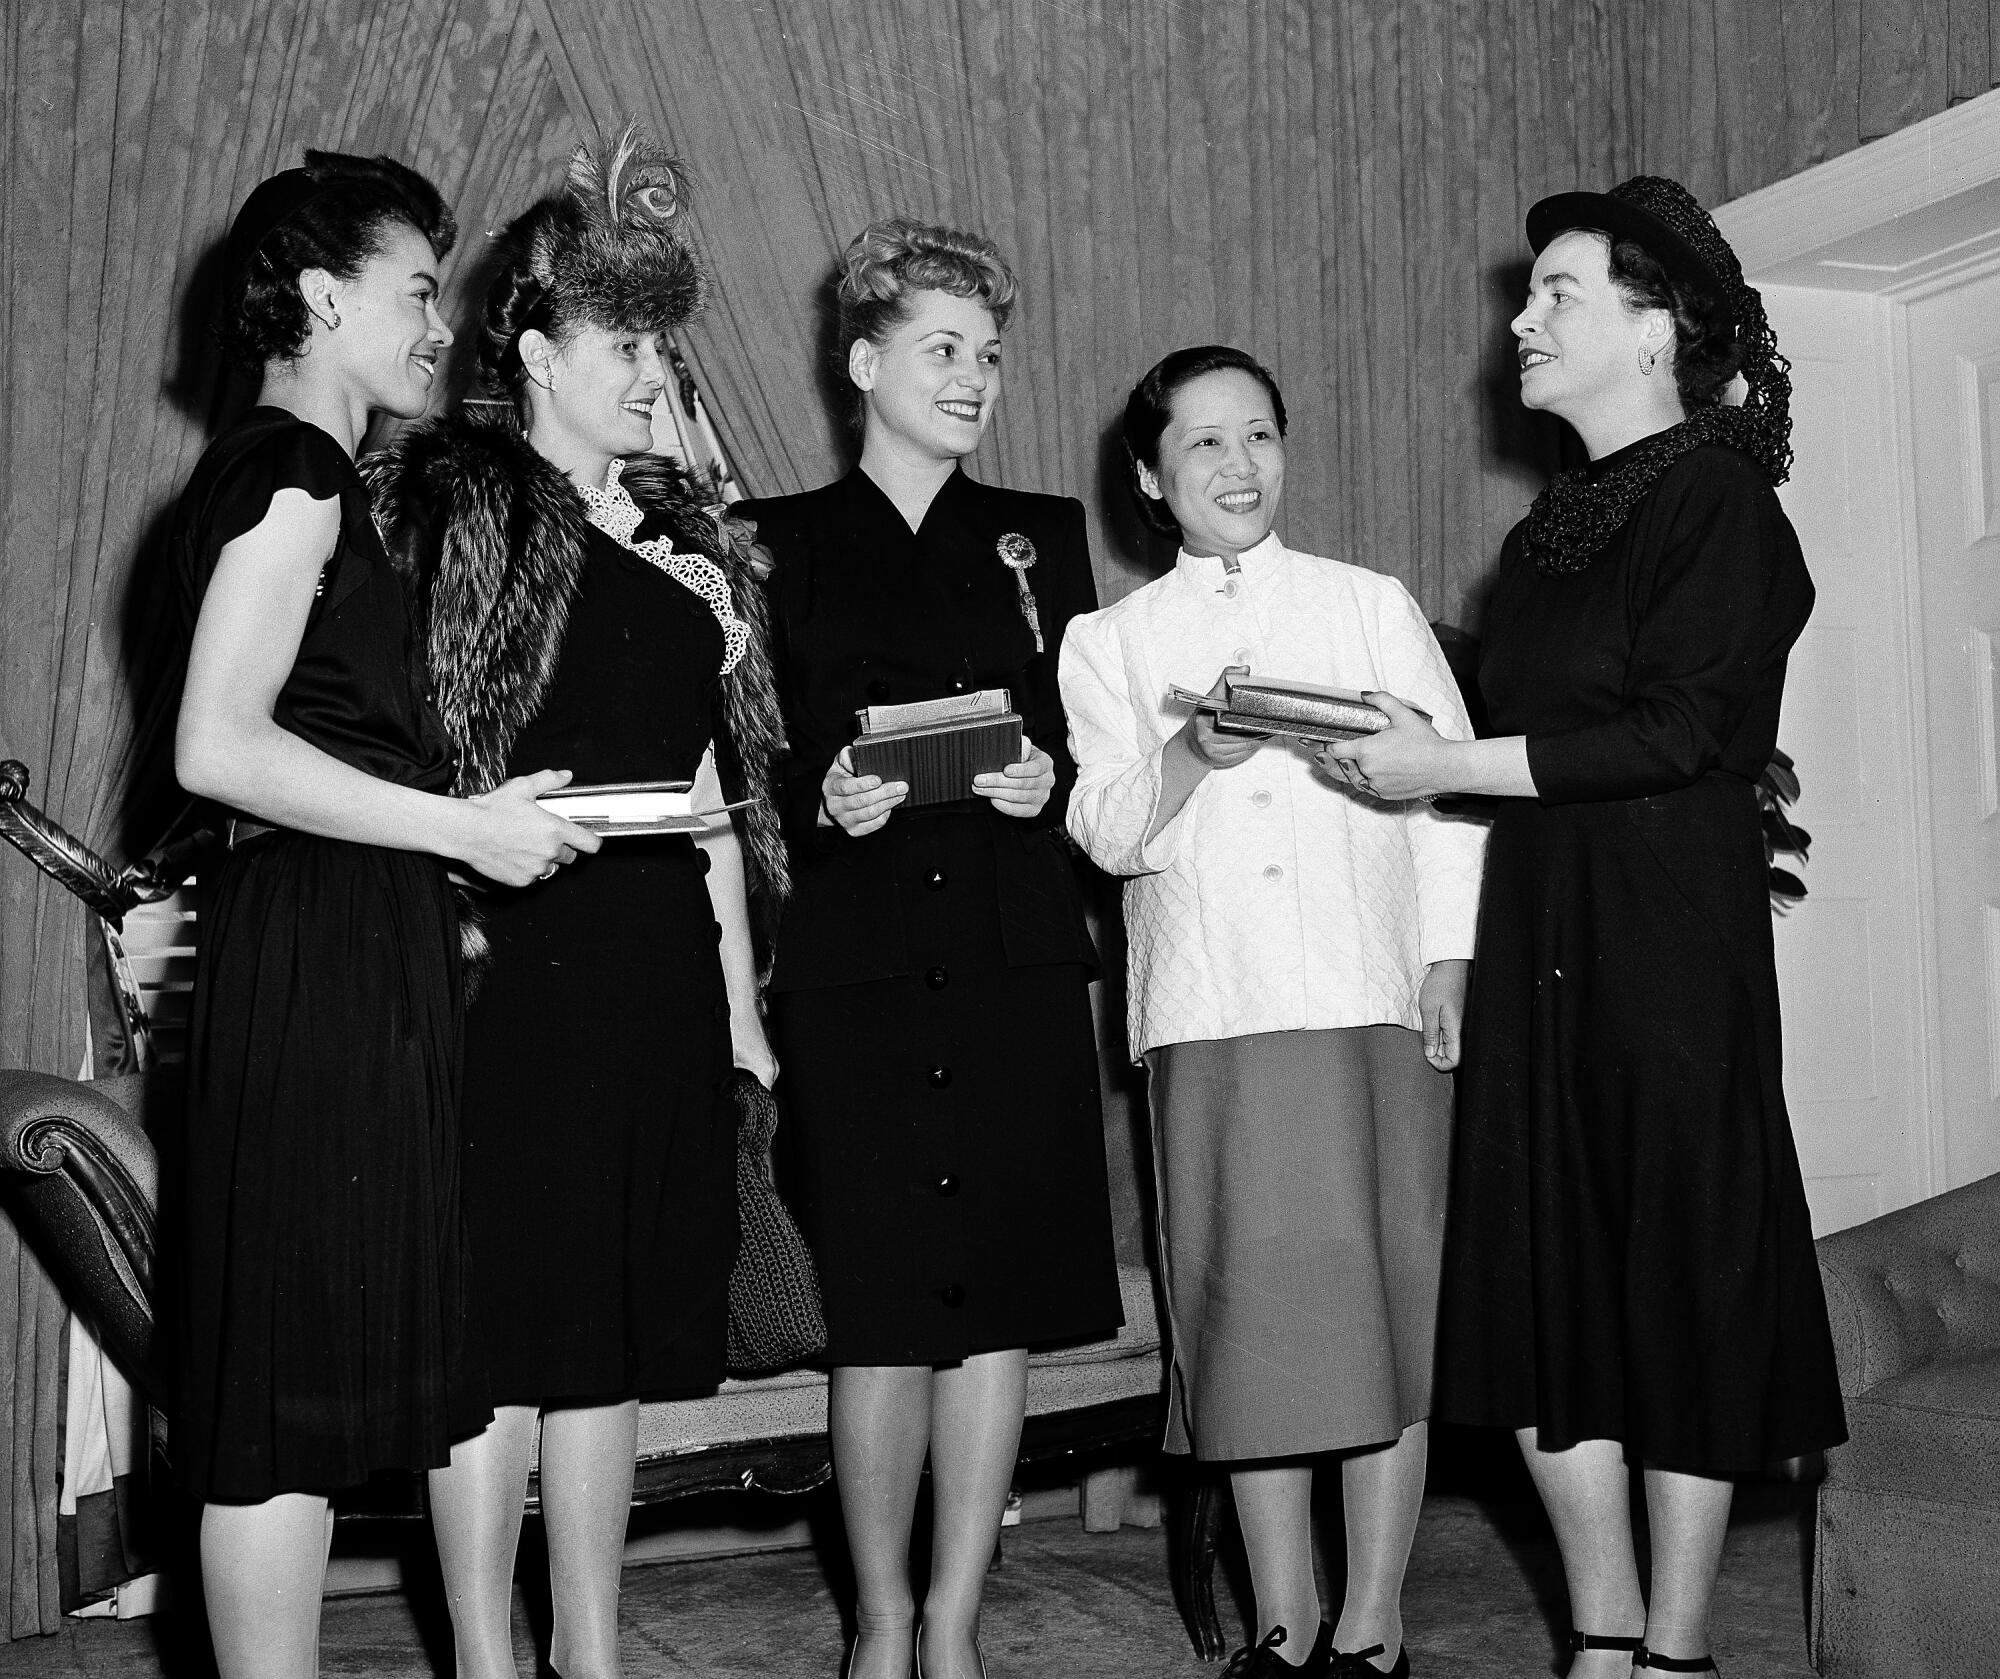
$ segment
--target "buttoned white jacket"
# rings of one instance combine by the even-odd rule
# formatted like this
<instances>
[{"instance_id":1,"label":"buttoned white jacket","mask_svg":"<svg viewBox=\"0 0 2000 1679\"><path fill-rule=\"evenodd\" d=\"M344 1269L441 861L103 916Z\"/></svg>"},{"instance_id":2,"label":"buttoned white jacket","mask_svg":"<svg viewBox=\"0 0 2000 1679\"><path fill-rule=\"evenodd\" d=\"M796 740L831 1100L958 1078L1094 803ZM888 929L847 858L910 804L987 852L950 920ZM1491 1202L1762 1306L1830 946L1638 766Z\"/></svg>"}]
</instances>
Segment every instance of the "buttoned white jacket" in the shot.
<instances>
[{"instance_id":1,"label":"buttoned white jacket","mask_svg":"<svg viewBox=\"0 0 2000 1679\"><path fill-rule=\"evenodd\" d=\"M1072 620L1060 653L1060 682L1079 774L1066 819L1071 833L1100 868L1122 876L1129 951L1129 1041L1135 1057L1166 1043L1269 1032L1392 1023L1419 1028L1418 990L1428 963L1473 955L1485 824L1439 815L1425 802L1382 803L1316 769L1305 747L1271 741L1239 767L1209 773L1177 815L1147 844L1161 784L1161 751L1189 714L1167 700L1170 684L1206 692L1225 664L1246 664L1258 675L1347 688L1387 690L1429 712L1443 735L1469 739L1471 730L1450 670L1417 604L1397 580L1356 566L1287 549L1273 535L1243 554L1232 576L1221 559L1180 553L1173 571L1109 607Z\"/></svg>"}]
</instances>

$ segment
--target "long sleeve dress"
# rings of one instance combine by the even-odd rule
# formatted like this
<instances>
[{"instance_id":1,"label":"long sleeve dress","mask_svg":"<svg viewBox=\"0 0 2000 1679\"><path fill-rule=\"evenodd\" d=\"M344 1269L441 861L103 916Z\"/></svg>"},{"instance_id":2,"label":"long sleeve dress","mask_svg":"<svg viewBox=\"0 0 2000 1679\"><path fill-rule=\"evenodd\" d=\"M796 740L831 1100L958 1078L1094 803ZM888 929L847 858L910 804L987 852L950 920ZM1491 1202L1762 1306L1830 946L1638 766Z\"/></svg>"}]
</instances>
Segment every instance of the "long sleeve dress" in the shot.
<instances>
[{"instance_id":1,"label":"long sleeve dress","mask_svg":"<svg viewBox=\"0 0 2000 1679\"><path fill-rule=\"evenodd\" d=\"M1171 684L1204 691L1224 665L1330 686L1388 689L1431 713L1448 736L1470 734L1451 674L1415 602L1393 578L1286 547L1271 535L1228 568L1221 559L1180 553L1173 572L1070 628L1061 676L1080 774L1069 827L1095 862L1126 879L1131 1046L1148 1062L1165 1290L1173 1336L1168 1448L1218 1460L1285 1456L1382 1442L1428 1414L1452 1086L1422 1059L1418 994L1428 964L1472 955L1484 830L1417 802L1390 805L1349 791L1298 749L1271 742L1244 764L1207 775L1178 813L1151 836L1166 746L1188 715L1168 699Z\"/></svg>"},{"instance_id":2,"label":"long sleeve dress","mask_svg":"<svg viewBox=\"0 0 2000 1679\"><path fill-rule=\"evenodd\" d=\"M176 1360L172 1418L175 1464L198 1499L247 1502L356 1485L380 1469L433 1467L491 1416L470 1323L458 1151L461 1003L456 915L441 859L265 827L231 850L208 887L189 1033L189 1093L180 1193L171 1205ZM170 529L184 634L190 637L223 547L260 524L280 489L340 500L340 539L309 610L296 661L277 698L275 722L338 760L395 784L442 793L453 778L453 747L423 692L423 665L400 581L382 551L357 469L330 435L278 408L259 407L213 442L182 492Z\"/></svg>"},{"instance_id":3,"label":"long sleeve dress","mask_svg":"<svg viewBox=\"0 0 2000 1679\"><path fill-rule=\"evenodd\" d=\"M1479 953L1469 1005L1441 1329L1439 1413L1457 1421L1537 1427L1546 1450L1606 1437L1661 1468L1725 1475L1839 1442L1844 1426L1806 1204L1785 1104L1767 875L1754 785L1774 750L1787 657L1810 613L1814 594L1796 538L1767 480L1747 455L1713 445L1692 450L1664 473L1610 544L1577 573L1543 574L1510 534L1488 610L1480 679L1496 734L1524 734L1538 797L1502 801L1488 855Z\"/></svg>"},{"instance_id":4,"label":"long sleeve dress","mask_svg":"<svg viewBox=\"0 0 2000 1679\"><path fill-rule=\"evenodd\" d=\"M939 1364L984 1351L1101 1337L1121 1323L1088 981L1096 961L1061 824L1073 777L1054 665L1066 624L1095 601L1079 503L996 488L953 473L914 533L882 490L861 470L811 493L741 505L777 559L771 586L774 655L789 744L780 793L795 893L779 931L769 996L789 1144L787 1184L821 1270L833 1364ZM856 734L856 709L998 687L1009 689L1028 738L1056 759L1056 788L1036 819L1005 817L978 796L896 811L879 831L857 838L817 822L825 769ZM1044 642L1040 651L998 540L1025 535L1038 556L1028 573Z\"/></svg>"}]
</instances>

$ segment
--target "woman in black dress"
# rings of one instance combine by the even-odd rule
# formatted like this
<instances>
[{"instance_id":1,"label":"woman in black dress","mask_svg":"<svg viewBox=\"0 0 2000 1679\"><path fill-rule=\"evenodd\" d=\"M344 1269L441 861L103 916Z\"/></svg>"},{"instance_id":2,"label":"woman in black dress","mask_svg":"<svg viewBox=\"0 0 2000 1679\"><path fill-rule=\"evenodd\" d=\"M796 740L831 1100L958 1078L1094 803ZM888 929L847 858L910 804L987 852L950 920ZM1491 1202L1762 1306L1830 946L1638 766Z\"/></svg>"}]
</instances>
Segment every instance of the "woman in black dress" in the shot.
<instances>
[{"instance_id":1,"label":"woman in black dress","mask_svg":"<svg viewBox=\"0 0 2000 1679\"><path fill-rule=\"evenodd\" d=\"M533 774L468 802L447 798L452 746L424 697L401 586L383 556L352 456L372 412L420 415L449 334L437 315L438 265L454 227L431 183L393 161L308 152L306 165L264 181L244 204L229 235L217 331L227 351L264 373L259 406L210 445L177 503L170 536L188 659L175 748L181 784L231 811L231 849L206 899L192 1016L173 1413L174 1459L202 1507L201 1552L207 1610L222 1676L314 1674L330 1493L387 1468L430 1468L491 1415L480 1369L467 1350L458 1178L459 968L446 858L508 886L530 882L599 842L532 802L567 777Z\"/></svg>"},{"instance_id":2,"label":"woman in black dress","mask_svg":"<svg viewBox=\"0 0 2000 1679\"><path fill-rule=\"evenodd\" d=\"M736 1249L734 1064L769 1084L775 1074L758 1015L742 846L726 817L698 841L687 833L616 836L583 868L520 892L481 895L484 956L468 1013L463 1131L474 1316L482 1333L496 1417L431 1484L461 1679L513 1679L510 1586L537 1421L554 1613L551 1664L569 1679L617 1674L617 1601L641 1398L713 1388L723 1379L728 1283ZM481 321L480 372L513 414L439 421L410 433L369 465L391 544L417 574L439 707L460 749L459 788L470 793L553 754L584 784L691 781L697 810L761 791L777 731L745 527L734 537L669 462L649 458L652 406L667 381L662 339L699 306L700 272L686 238L685 184L675 163L629 132L602 158L580 149L564 190L535 205L500 234ZM782 892L783 848L767 799L745 822L765 891Z\"/></svg>"},{"instance_id":3,"label":"woman in black dress","mask_svg":"<svg viewBox=\"0 0 2000 1679\"><path fill-rule=\"evenodd\" d=\"M1570 1588L1576 1675L1709 1670L1707 1623L1735 1474L1841 1441L1844 1425L1800 1173L1784 1104L1767 878L1755 784L1774 751L1786 661L1814 600L1799 545L1773 491L1789 464L1789 383L1757 295L1713 222L1676 182L1640 176L1603 195L1572 193L1537 203L1526 222L1537 256L1527 306L1515 320L1523 404L1560 415L1578 431L1591 464L1552 483L1507 541L1486 624L1481 684L1498 738L1454 744L1402 709L1386 734L1330 750L1357 783L1391 799L1462 790L1497 795L1466 1033L1440 1333L1438 1413L1457 1421L1512 1426L1556 1527ZM1637 1580L1626 1460L1644 1464L1653 1558L1650 1596ZM1744 402L1723 397L1740 372Z\"/></svg>"},{"instance_id":4,"label":"woman in black dress","mask_svg":"<svg viewBox=\"0 0 2000 1679\"><path fill-rule=\"evenodd\" d=\"M864 437L859 467L821 490L744 506L775 555L773 646L789 743L780 792L797 893L781 928L770 994L795 1150L795 1198L820 1267L829 1321L833 1458L860 1591L852 1679L906 1678L916 1636L908 1551L920 1473L930 1455L936 1515L920 1662L929 1679L976 1679L978 1599L1017 1457L1029 1345L1102 1336L1120 1324L1088 980L1095 960L1061 826L1074 773L1057 683L1057 651L1068 620L1096 604L1079 503L977 484L958 469L984 433L1000 390L1000 337L1016 294L1012 274L985 238L904 220L868 227L844 252L838 291L843 364L857 391ZM857 709L1007 688L1026 733L1023 761L973 779L962 798L905 809L906 784L851 773Z\"/></svg>"}]
</instances>

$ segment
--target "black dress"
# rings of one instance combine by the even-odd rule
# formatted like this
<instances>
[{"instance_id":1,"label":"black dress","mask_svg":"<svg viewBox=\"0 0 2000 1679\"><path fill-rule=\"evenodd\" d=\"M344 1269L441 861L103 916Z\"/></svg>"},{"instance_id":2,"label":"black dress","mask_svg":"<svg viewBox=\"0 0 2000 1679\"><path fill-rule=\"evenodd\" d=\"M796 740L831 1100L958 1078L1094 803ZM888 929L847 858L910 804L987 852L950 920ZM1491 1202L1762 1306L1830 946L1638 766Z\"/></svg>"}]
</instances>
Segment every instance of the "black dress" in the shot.
<instances>
[{"instance_id":1,"label":"black dress","mask_svg":"<svg viewBox=\"0 0 2000 1679\"><path fill-rule=\"evenodd\" d=\"M1087 989L1095 958L1061 824L1075 773L1056 681L1057 651L1068 620L1095 605L1079 503L948 479L914 535L886 495L859 469L819 491L742 506L778 559L772 586L774 656L790 745L781 783L795 894L779 933L770 1000L789 1136L788 1185L820 1267L835 1365L942 1364L979 1352L1109 1335L1122 1320L1110 1226L1096 1054ZM979 797L892 814L883 829L858 839L816 823L825 768L856 733L856 709L994 687L1010 688L1028 737L1056 759L1056 788L1037 819L1006 818ZM1039 557L1030 572L1046 647L1039 653L996 540L1007 532L1027 536Z\"/></svg>"},{"instance_id":2,"label":"black dress","mask_svg":"<svg viewBox=\"0 0 2000 1679\"><path fill-rule=\"evenodd\" d=\"M457 923L443 863L432 857L279 830L230 852L206 896L192 1013L178 1287L173 1455L193 1494L207 1501L244 1501L355 1485L378 1469L433 1467L490 1416L480 1371L468 1357L457 1149L460 1007ZM276 722L337 758L384 780L439 793L452 781L452 748L425 698L402 587L383 556L356 469L332 437L279 409L259 408L209 447L178 502L171 533L183 633L190 635L222 547L260 523L280 488L341 499L341 532L275 710Z\"/></svg>"},{"instance_id":3,"label":"black dress","mask_svg":"<svg viewBox=\"0 0 2000 1679\"><path fill-rule=\"evenodd\" d=\"M466 1196L478 1308L496 1404L598 1403L714 1387L723 1377L727 1291L736 1245L730 1028L705 856L688 836L618 837L528 889L485 893L481 904L492 953L467 1014L465 1119ZM692 778L716 729L723 634L710 608L690 590L593 527L587 527L583 566L545 703L515 738L507 774L568 768L576 784Z\"/></svg>"},{"instance_id":4,"label":"black dress","mask_svg":"<svg viewBox=\"0 0 2000 1679\"><path fill-rule=\"evenodd\" d=\"M1814 593L1794 534L1761 470L1732 449L1703 446L1670 467L1608 546L1577 574L1541 574L1510 535L1488 613L1480 681L1497 735L1525 734L1539 798L1503 801L1488 847L1478 948L1467 1018L1441 1315L1437 1413L1455 1421L1538 1428L1545 1450L1596 1437L1623 1441L1632 1457L1667 1469L1725 1475L1840 1442L1844 1426L1809 1218L1781 1084L1780 1025L1765 862L1754 784L1774 751L1787 655L1810 614Z\"/></svg>"}]
</instances>

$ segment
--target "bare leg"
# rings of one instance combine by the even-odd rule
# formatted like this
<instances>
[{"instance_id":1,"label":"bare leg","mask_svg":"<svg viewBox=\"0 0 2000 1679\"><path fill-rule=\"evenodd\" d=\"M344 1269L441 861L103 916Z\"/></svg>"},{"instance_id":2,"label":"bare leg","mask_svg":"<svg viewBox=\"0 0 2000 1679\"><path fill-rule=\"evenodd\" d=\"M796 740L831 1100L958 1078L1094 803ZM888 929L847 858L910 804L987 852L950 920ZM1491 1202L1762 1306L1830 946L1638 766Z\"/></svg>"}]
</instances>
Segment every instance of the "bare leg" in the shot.
<instances>
[{"instance_id":1,"label":"bare leg","mask_svg":"<svg viewBox=\"0 0 2000 1679\"><path fill-rule=\"evenodd\" d=\"M934 1516L931 1576L923 1613L922 1642L924 1679L984 1679L976 1640L981 1596L1017 1461L1026 1395L1027 1354L1024 1348L980 1354L935 1373L932 1394L931 1451Z\"/></svg>"},{"instance_id":2,"label":"bare leg","mask_svg":"<svg viewBox=\"0 0 2000 1679\"><path fill-rule=\"evenodd\" d=\"M638 1408L637 1399L617 1404L543 1411L540 1495L549 1552L554 1619L550 1665L565 1679L618 1679L618 1599L635 1468Z\"/></svg>"},{"instance_id":3,"label":"bare leg","mask_svg":"<svg viewBox=\"0 0 2000 1679\"><path fill-rule=\"evenodd\" d=\"M502 1406L485 1431L453 1445L449 1466L429 1472L428 1482L433 1526L454 1634L457 1679L516 1679L511 1630L513 1576L537 1412L530 1406Z\"/></svg>"},{"instance_id":4,"label":"bare leg","mask_svg":"<svg viewBox=\"0 0 2000 1679\"><path fill-rule=\"evenodd\" d=\"M200 1552L206 1605L219 1679L316 1679L320 1615L330 1529L330 1509L325 1497L293 1492L253 1505L207 1503L200 1522Z\"/></svg>"},{"instance_id":5,"label":"bare leg","mask_svg":"<svg viewBox=\"0 0 2000 1679\"><path fill-rule=\"evenodd\" d=\"M1313 1471L1310 1466L1290 1463L1236 1470L1231 1475L1232 1489L1250 1570L1257 1616L1256 1641L1261 1641L1275 1626L1284 1626L1288 1637L1280 1655L1295 1665L1312 1649L1321 1621L1321 1606L1312 1560L1310 1510Z\"/></svg>"},{"instance_id":6,"label":"bare leg","mask_svg":"<svg viewBox=\"0 0 2000 1679\"><path fill-rule=\"evenodd\" d=\"M931 1430L933 1372L928 1366L835 1366L829 1381L829 1424L837 1486L857 1580L857 1637L848 1679L908 1679L913 1657L915 1608L910 1582L910 1541L917 1494Z\"/></svg>"},{"instance_id":7,"label":"bare leg","mask_svg":"<svg viewBox=\"0 0 2000 1679\"><path fill-rule=\"evenodd\" d=\"M1710 1654L1708 1622L1733 1495L1733 1483L1728 1480L1648 1468L1644 1472L1652 1542L1652 1591L1645 1629L1648 1648L1662 1655L1691 1659Z\"/></svg>"},{"instance_id":8,"label":"bare leg","mask_svg":"<svg viewBox=\"0 0 2000 1679\"><path fill-rule=\"evenodd\" d=\"M1386 1669L1401 1651L1403 1634L1400 1598L1423 1498L1428 1451L1428 1422L1413 1423L1392 1444L1346 1456L1342 1464L1347 1570L1346 1598L1335 1631L1335 1649L1351 1652L1382 1644L1386 1656L1376 1659Z\"/></svg>"},{"instance_id":9,"label":"bare leg","mask_svg":"<svg viewBox=\"0 0 2000 1679\"><path fill-rule=\"evenodd\" d=\"M1574 1630L1602 1636L1638 1636L1646 1626L1646 1608L1640 1591L1633 1542L1629 1478L1619 1442L1589 1439L1558 1453L1540 1450L1533 1427L1516 1431L1524 1458L1554 1527L1563 1560ZM1619 1651L1591 1650L1578 1653L1570 1670L1573 1679L1614 1679L1630 1672L1631 1654Z\"/></svg>"}]
</instances>

